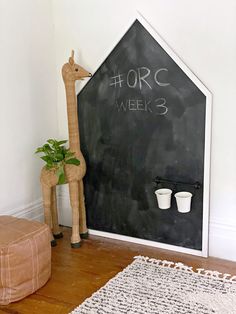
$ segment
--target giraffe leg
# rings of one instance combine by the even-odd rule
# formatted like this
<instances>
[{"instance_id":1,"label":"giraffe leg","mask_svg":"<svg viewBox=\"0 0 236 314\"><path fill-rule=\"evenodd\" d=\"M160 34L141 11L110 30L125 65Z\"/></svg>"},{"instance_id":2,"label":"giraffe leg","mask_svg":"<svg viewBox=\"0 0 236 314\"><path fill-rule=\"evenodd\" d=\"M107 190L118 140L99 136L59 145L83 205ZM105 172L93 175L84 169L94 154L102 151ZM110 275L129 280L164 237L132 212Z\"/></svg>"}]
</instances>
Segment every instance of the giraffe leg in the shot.
<instances>
[{"instance_id":1,"label":"giraffe leg","mask_svg":"<svg viewBox=\"0 0 236 314\"><path fill-rule=\"evenodd\" d=\"M62 238L63 236L62 231L61 233L59 228L58 221L58 212L57 207L56 190L56 186L53 186L51 190L51 205L52 223L52 227L54 238L57 239Z\"/></svg>"},{"instance_id":2,"label":"giraffe leg","mask_svg":"<svg viewBox=\"0 0 236 314\"><path fill-rule=\"evenodd\" d=\"M85 206L84 189L83 181L82 178L79 182L79 214L80 218L79 223L79 227L80 235L82 239L87 239L88 237L88 231L86 221L86 210Z\"/></svg>"},{"instance_id":3,"label":"giraffe leg","mask_svg":"<svg viewBox=\"0 0 236 314\"><path fill-rule=\"evenodd\" d=\"M72 231L71 244L72 248L76 248L80 247L81 237L80 239L79 228L79 185L78 181L72 181L74 182L69 182L70 204L71 202L72 212Z\"/></svg>"},{"instance_id":4,"label":"giraffe leg","mask_svg":"<svg viewBox=\"0 0 236 314\"><path fill-rule=\"evenodd\" d=\"M44 212L44 218L45 222L49 227L51 231L52 228L52 224L51 209L51 205L52 201L51 196L51 188L46 185L42 184L42 194L43 198ZM51 246L55 246L56 244L56 242L52 234L51 237Z\"/></svg>"}]
</instances>

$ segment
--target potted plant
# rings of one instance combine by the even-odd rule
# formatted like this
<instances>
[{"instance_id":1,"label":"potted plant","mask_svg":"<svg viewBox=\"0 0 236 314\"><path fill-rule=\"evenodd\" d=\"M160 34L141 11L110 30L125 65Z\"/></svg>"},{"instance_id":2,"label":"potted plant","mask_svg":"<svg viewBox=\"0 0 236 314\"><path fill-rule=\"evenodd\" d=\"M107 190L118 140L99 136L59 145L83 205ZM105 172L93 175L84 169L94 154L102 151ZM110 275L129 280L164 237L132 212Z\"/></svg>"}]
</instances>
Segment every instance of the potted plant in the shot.
<instances>
[{"instance_id":1,"label":"potted plant","mask_svg":"<svg viewBox=\"0 0 236 314\"><path fill-rule=\"evenodd\" d=\"M44 155L39 158L46 162L46 169L50 170L54 170L56 175L58 178L58 184L62 184L66 183L65 171L64 168L65 164L71 164L77 166L81 163L80 162L75 156L75 153L70 151L70 149L65 147L64 144L67 143L67 140L62 140L58 141L55 139L48 139L46 143L42 146L37 148L35 153L37 154L40 153Z\"/></svg>"}]
</instances>

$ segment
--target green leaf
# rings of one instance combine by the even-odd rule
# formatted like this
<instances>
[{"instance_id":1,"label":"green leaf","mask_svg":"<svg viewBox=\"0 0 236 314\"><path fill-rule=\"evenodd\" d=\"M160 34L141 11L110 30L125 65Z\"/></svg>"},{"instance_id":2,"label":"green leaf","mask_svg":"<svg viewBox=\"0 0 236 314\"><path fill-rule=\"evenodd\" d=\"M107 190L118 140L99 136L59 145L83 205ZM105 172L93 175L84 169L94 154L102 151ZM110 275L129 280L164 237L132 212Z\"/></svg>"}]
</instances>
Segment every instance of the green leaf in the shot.
<instances>
[{"instance_id":1,"label":"green leaf","mask_svg":"<svg viewBox=\"0 0 236 314\"><path fill-rule=\"evenodd\" d=\"M43 147L38 147L35 152L35 153L39 153L44 152L44 151Z\"/></svg>"},{"instance_id":2,"label":"green leaf","mask_svg":"<svg viewBox=\"0 0 236 314\"><path fill-rule=\"evenodd\" d=\"M37 148L35 153L41 153L44 155L39 157L46 162L46 168L48 169L52 169L52 168L56 169L57 174L59 182L63 183L65 179L64 168L63 168L65 163L70 164L77 165L77 167L80 163L80 161L75 157L75 153L70 151L70 149L65 147L64 144L67 143L67 140L62 140L58 141L55 139L50 138L47 141L42 147Z\"/></svg>"},{"instance_id":3,"label":"green leaf","mask_svg":"<svg viewBox=\"0 0 236 314\"><path fill-rule=\"evenodd\" d=\"M65 154L65 158L68 158L74 156L74 153L69 151L66 151Z\"/></svg>"},{"instance_id":4,"label":"green leaf","mask_svg":"<svg viewBox=\"0 0 236 314\"><path fill-rule=\"evenodd\" d=\"M47 163L52 163L53 161L53 159L49 156L41 156L40 158L46 162Z\"/></svg>"},{"instance_id":5,"label":"green leaf","mask_svg":"<svg viewBox=\"0 0 236 314\"><path fill-rule=\"evenodd\" d=\"M45 154L49 154L49 153L53 152L53 151L49 144L45 144L43 147L43 151Z\"/></svg>"},{"instance_id":6,"label":"green leaf","mask_svg":"<svg viewBox=\"0 0 236 314\"><path fill-rule=\"evenodd\" d=\"M63 173L61 174L60 175L58 179L58 184L61 185L59 184L64 184L65 182L65 174Z\"/></svg>"},{"instance_id":7,"label":"green leaf","mask_svg":"<svg viewBox=\"0 0 236 314\"><path fill-rule=\"evenodd\" d=\"M63 144L67 143L67 140L60 140L62 141L58 141L57 143L59 146Z\"/></svg>"},{"instance_id":8,"label":"green leaf","mask_svg":"<svg viewBox=\"0 0 236 314\"><path fill-rule=\"evenodd\" d=\"M48 139L47 142L52 145L56 142L55 141L54 139ZM47 144L46 143L46 145L47 145Z\"/></svg>"},{"instance_id":9,"label":"green leaf","mask_svg":"<svg viewBox=\"0 0 236 314\"><path fill-rule=\"evenodd\" d=\"M58 178L58 184L64 184L65 182L65 175L64 168L65 167L61 166L57 169L56 174Z\"/></svg>"},{"instance_id":10,"label":"green leaf","mask_svg":"<svg viewBox=\"0 0 236 314\"><path fill-rule=\"evenodd\" d=\"M80 161L76 158L71 158L65 161L66 164L69 164L78 165L76 166L80 165Z\"/></svg>"},{"instance_id":11,"label":"green leaf","mask_svg":"<svg viewBox=\"0 0 236 314\"><path fill-rule=\"evenodd\" d=\"M55 159L58 161L62 161L64 159L64 155L62 153L59 153L55 154Z\"/></svg>"},{"instance_id":12,"label":"green leaf","mask_svg":"<svg viewBox=\"0 0 236 314\"><path fill-rule=\"evenodd\" d=\"M55 165L52 163L47 163L46 165L46 169L51 170L49 169L55 168Z\"/></svg>"}]
</instances>

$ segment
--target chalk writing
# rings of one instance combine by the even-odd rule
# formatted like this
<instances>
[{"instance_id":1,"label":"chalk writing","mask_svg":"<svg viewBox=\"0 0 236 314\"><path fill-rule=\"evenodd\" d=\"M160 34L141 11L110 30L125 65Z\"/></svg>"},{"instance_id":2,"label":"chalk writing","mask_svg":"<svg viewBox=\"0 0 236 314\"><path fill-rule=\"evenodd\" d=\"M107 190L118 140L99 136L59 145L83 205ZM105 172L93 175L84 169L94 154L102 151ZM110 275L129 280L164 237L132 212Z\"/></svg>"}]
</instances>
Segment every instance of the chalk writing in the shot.
<instances>
[{"instance_id":1,"label":"chalk writing","mask_svg":"<svg viewBox=\"0 0 236 314\"><path fill-rule=\"evenodd\" d=\"M116 88L118 84L120 88L121 86L122 88L122 83L124 80L122 78L123 74L119 74L116 76L114 76L110 78L112 81L110 84L110 86L115 86Z\"/></svg>"},{"instance_id":2,"label":"chalk writing","mask_svg":"<svg viewBox=\"0 0 236 314\"><path fill-rule=\"evenodd\" d=\"M145 79L150 75L150 71L151 72L149 68L145 67L140 67L142 68L138 68L138 78L140 90L142 89L142 84L145 83L151 90L152 88L149 83Z\"/></svg>"},{"instance_id":3,"label":"chalk writing","mask_svg":"<svg viewBox=\"0 0 236 314\"><path fill-rule=\"evenodd\" d=\"M166 76L163 77L163 73L168 73L168 68L160 68L152 70L145 66L141 66L136 68L130 68L127 72L122 74L118 72L118 74L110 77L110 86L114 88L125 88L136 89L141 92L144 88L152 91L156 84L159 88L164 88L170 85L167 79L165 79ZM118 112L123 112L136 111L145 112L156 115L166 115L168 112L167 100L163 97L156 98L153 100L147 99L141 100L137 94L136 99L132 98L123 100L116 100L115 107ZM150 98L155 98L150 95Z\"/></svg>"},{"instance_id":4,"label":"chalk writing","mask_svg":"<svg viewBox=\"0 0 236 314\"><path fill-rule=\"evenodd\" d=\"M139 67L136 69L131 69L126 73L120 74L110 77L110 86L115 87L121 88L125 85L128 87L133 89L137 87L141 90L144 86L152 90L152 84L156 84L160 87L165 87L171 84L168 82L163 82L161 78L162 76L162 72L168 72L168 68L160 68L153 72L148 67L142 66L143 67Z\"/></svg>"},{"instance_id":5,"label":"chalk writing","mask_svg":"<svg viewBox=\"0 0 236 314\"><path fill-rule=\"evenodd\" d=\"M167 102L165 98L159 98L155 99L155 102L158 103L160 103L156 105L157 110L158 109L158 113L155 113L159 115L163 115L167 114L168 110L169 109L165 106ZM160 107L161 109L161 111L159 111ZM164 108L164 112L163 110Z\"/></svg>"},{"instance_id":6,"label":"chalk writing","mask_svg":"<svg viewBox=\"0 0 236 314\"><path fill-rule=\"evenodd\" d=\"M128 100L117 102L119 101L116 101L116 105L118 112L123 111L147 111L152 112L152 110L149 106L151 102L151 101L142 100L138 99L126 99Z\"/></svg>"},{"instance_id":7,"label":"chalk writing","mask_svg":"<svg viewBox=\"0 0 236 314\"><path fill-rule=\"evenodd\" d=\"M166 83L162 82L159 81L157 75L158 77L158 75L161 71L165 71L168 72L168 69L164 68L160 68L162 69L157 70L154 75L154 79L156 83L160 86L164 86L162 87L170 85L170 83Z\"/></svg>"},{"instance_id":8,"label":"chalk writing","mask_svg":"<svg viewBox=\"0 0 236 314\"><path fill-rule=\"evenodd\" d=\"M132 69L128 71L127 78L127 86L130 88L135 88L137 84L137 72L134 70Z\"/></svg>"},{"instance_id":9,"label":"chalk writing","mask_svg":"<svg viewBox=\"0 0 236 314\"><path fill-rule=\"evenodd\" d=\"M157 115L163 115L167 114L168 110L168 108L166 105L167 102L165 98L158 98L153 101L149 100L135 99L128 99L119 101L117 100L116 99L115 106L116 107L118 112L139 111L146 112Z\"/></svg>"}]
</instances>

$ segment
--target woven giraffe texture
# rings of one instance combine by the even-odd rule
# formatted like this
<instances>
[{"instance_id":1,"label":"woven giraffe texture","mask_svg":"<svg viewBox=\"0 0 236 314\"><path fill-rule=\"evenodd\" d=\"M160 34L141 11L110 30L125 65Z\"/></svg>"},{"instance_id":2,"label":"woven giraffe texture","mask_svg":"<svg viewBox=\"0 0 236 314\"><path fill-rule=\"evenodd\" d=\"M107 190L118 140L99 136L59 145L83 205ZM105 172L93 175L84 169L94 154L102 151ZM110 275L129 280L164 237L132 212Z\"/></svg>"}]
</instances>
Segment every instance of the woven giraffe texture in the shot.
<instances>
[{"instance_id":1,"label":"woven giraffe texture","mask_svg":"<svg viewBox=\"0 0 236 314\"><path fill-rule=\"evenodd\" d=\"M74 52L73 50L68 62L63 65L62 70L62 75L65 86L67 107L68 126L69 138L69 144L71 152L73 152L75 157L79 159L80 165L78 166L66 164L64 168L65 172L65 178L69 185L70 201L72 209L72 234L71 241L72 247L79 247L81 241L80 234L87 234L87 231L84 194L83 178L86 172L86 163L80 148L80 141L78 121L77 110L77 100L75 88L75 82L91 76L91 74L79 65L74 62ZM48 169L43 166L40 178L42 189L45 221L52 229L54 236L60 236L60 231L58 223L58 215L56 193L56 186L58 182L55 169Z\"/></svg>"},{"instance_id":2,"label":"woven giraffe texture","mask_svg":"<svg viewBox=\"0 0 236 314\"><path fill-rule=\"evenodd\" d=\"M103 287L86 300L71 313L74 314L112 314L181 314L190 314L194 313L203 314L236 314L236 276L232 276L228 274L224 274L214 271L199 269L195 272L192 268L187 266L182 263L178 263L162 260L152 259L147 257L137 256L132 263L121 272L113 278Z\"/></svg>"}]
</instances>

